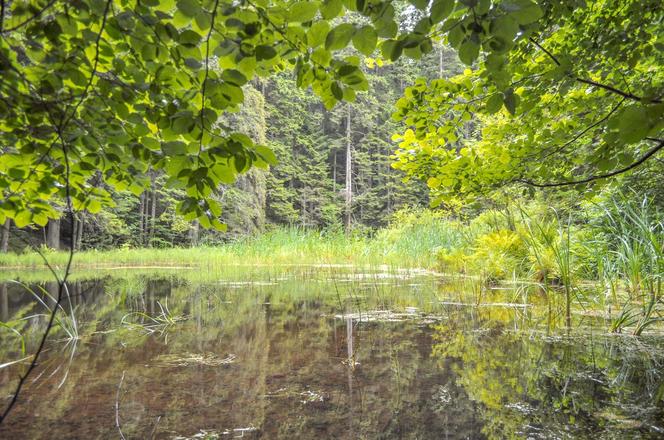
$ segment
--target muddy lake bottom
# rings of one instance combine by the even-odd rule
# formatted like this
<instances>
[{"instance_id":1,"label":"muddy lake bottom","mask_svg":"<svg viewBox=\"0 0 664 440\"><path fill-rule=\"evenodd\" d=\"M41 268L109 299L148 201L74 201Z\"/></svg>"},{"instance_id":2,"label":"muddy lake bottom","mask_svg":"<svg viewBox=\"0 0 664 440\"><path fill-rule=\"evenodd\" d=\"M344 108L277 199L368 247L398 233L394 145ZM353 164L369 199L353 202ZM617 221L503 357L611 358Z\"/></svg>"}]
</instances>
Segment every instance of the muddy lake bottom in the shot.
<instances>
[{"instance_id":1,"label":"muddy lake bottom","mask_svg":"<svg viewBox=\"0 0 664 440\"><path fill-rule=\"evenodd\" d=\"M548 297L522 286L506 285L480 292L474 280L447 277L419 270L311 266L237 268L219 273L174 268L86 274L73 281L55 330L15 409L0 429L1 439L215 439L219 438L446 439L664 438L664 336L657 330L639 338L610 334L605 309L576 308L571 328L565 328L562 298ZM0 275L0 319L19 330L31 354L43 329L58 285L26 274L21 285ZM25 357L16 332L0 331L0 365ZM27 361L0 368L0 394L6 404Z\"/></svg>"}]
</instances>

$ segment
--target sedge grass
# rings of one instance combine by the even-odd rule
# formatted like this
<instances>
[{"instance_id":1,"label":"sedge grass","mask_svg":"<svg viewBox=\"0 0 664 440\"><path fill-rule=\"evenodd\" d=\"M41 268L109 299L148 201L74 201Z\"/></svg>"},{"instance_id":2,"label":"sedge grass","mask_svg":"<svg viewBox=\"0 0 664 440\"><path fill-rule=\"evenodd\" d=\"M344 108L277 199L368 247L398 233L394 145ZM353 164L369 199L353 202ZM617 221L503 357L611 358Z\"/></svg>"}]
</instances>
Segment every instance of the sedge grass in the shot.
<instances>
[{"instance_id":1,"label":"sedge grass","mask_svg":"<svg viewBox=\"0 0 664 440\"><path fill-rule=\"evenodd\" d=\"M402 230L380 233L372 238L361 236L347 236L340 232L313 231L296 228L280 228L258 236L245 238L217 246L203 246L191 248L123 248L103 251L87 250L77 252L73 263L75 268L140 267L152 268L165 267L197 267L211 269L219 267L239 265L336 264L373 265L385 264L406 267L433 267L436 262L436 251L441 245L440 230L431 230L425 235L420 229L406 228ZM0 269L39 269L44 267L44 262L37 253L28 252L20 254L10 253L0 255ZM48 251L45 255L53 266L60 267L66 265L67 252Z\"/></svg>"}]
</instances>

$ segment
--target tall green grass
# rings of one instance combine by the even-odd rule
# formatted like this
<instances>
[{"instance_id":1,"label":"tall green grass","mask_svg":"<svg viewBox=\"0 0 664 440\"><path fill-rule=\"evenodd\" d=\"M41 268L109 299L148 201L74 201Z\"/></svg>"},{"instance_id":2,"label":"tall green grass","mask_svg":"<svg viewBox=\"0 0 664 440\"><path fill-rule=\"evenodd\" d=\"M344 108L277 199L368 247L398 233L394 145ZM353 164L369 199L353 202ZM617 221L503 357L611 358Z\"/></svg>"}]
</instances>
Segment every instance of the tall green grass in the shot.
<instances>
[{"instance_id":1,"label":"tall green grass","mask_svg":"<svg viewBox=\"0 0 664 440\"><path fill-rule=\"evenodd\" d=\"M405 210L397 213L388 227L371 233L344 234L341 230L315 230L296 228L277 228L258 236L246 237L222 245L191 248L153 249L119 249L108 251L86 251L77 253L74 263L78 272L89 270L120 270L126 268L176 269L183 268L209 273L228 267L257 267L319 265L349 265L367 267L414 268L430 268L447 272L478 276L486 282L493 283L511 279L529 279L538 284L547 297L564 297L566 319L570 324L573 300L583 304L607 306L609 316L617 309L622 310L611 327L616 332L628 327L637 334L662 319L662 280L664 272L664 221L661 213L645 200L641 204L632 196L607 198L595 207L560 213L544 203L532 203L503 210L489 210L469 221L463 222L429 210ZM37 253L0 255L0 278L29 268L35 272L44 268L43 262ZM48 251L46 256L51 264L62 267L66 261L67 253Z\"/></svg>"},{"instance_id":2,"label":"tall green grass","mask_svg":"<svg viewBox=\"0 0 664 440\"><path fill-rule=\"evenodd\" d=\"M622 197L613 200L604 210L604 222L600 226L605 233L608 252L606 267L601 274L606 285L621 287L622 310L611 326L613 331L620 332L626 327L633 327L632 334L639 335L650 326L664 320L664 305L662 300L664 272L664 221L661 213L645 198L640 203Z\"/></svg>"},{"instance_id":3,"label":"tall green grass","mask_svg":"<svg viewBox=\"0 0 664 440\"><path fill-rule=\"evenodd\" d=\"M147 248L130 249L126 248L103 251L90 250L77 252L74 259L74 266L80 268L187 266L210 268L237 265L335 264L382 265L409 267L433 267L436 263L436 253L440 248L454 246L458 239L459 232L439 215L426 211L409 211L397 215L391 226L372 235L347 235L338 230L320 231L290 227L278 228L257 236L246 237L217 246L205 246L193 248L171 248L167 249ZM0 269L42 268L45 264L37 253L27 252L22 254L10 253L0 255ZM45 250L44 254L52 265L64 267L68 253Z\"/></svg>"}]
</instances>

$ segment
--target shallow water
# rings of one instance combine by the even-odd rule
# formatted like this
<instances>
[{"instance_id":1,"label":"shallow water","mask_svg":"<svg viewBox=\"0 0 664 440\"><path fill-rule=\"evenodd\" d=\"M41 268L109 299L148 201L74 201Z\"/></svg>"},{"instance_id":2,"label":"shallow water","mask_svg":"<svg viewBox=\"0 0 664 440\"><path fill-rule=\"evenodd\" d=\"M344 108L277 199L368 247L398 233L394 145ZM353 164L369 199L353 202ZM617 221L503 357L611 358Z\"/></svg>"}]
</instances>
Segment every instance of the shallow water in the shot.
<instances>
[{"instance_id":1,"label":"shallow water","mask_svg":"<svg viewBox=\"0 0 664 440\"><path fill-rule=\"evenodd\" d=\"M572 330L564 329L560 301L511 289L482 290L471 281L450 279L425 272L331 267L290 268L262 267L215 273L171 270L126 272L80 279L72 284L71 301L77 317L76 332L70 319L61 324L80 337L73 341L59 328L10 417L0 429L0 438L121 438L120 431L125 438L372 438L473 438L656 438L664 436L664 336L652 335L639 338L609 335L601 313L576 313ZM44 309L19 284L0 284L0 319L20 329L31 352L45 323ZM0 333L0 364L21 358L19 338L4 329ZM0 391L7 401L24 363L0 369ZM27 286L54 292L55 284L31 281Z\"/></svg>"}]
</instances>

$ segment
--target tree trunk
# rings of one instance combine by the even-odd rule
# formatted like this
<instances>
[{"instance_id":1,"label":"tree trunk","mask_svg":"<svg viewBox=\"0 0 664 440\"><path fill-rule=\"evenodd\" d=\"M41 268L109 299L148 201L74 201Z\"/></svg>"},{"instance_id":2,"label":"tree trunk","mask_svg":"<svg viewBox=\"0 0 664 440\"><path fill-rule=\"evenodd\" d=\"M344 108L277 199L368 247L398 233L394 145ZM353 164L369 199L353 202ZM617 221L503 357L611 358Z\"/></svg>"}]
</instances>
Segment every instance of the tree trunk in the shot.
<instances>
[{"instance_id":1,"label":"tree trunk","mask_svg":"<svg viewBox=\"0 0 664 440\"><path fill-rule=\"evenodd\" d=\"M351 107L349 103L347 109L346 132L346 164L345 169L346 173L345 182L345 226L346 232L350 232L352 211L352 173L351 130Z\"/></svg>"},{"instance_id":2,"label":"tree trunk","mask_svg":"<svg viewBox=\"0 0 664 440\"><path fill-rule=\"evenodd\" d=\"M140 195L139 200L140 200L139 207L139 242L142 244L144 240L143 237L144 229L143 231L144 220L144 216L145 192L144 192Z\"/></svg>"},{"instance_id":3,"label":"tree trunk","mask_svg":"<svg viewBox=\"0 0 664 440\"><path fill-rule=\"evenodd\" d=\"M189 234L191 246L196 246L198 245L199 237L199 224L198 220L194 220L192 226L189 231Z\"/></svg>"},{"instance_id":4,"label":"tree trunk","mask_svg":"<svg viewBox=\"0 0 664 440\"><path fill-rule=\"evenodd\" d=\"M47 227L47 232L46 243L47 247L52 249L59 250L60 248L60 219L55 220L53 219L48 222Z\"/></svg>"},{"instance_id":5,"label":"tree trunk","mask_svg":"<svg viewBox=\"0 0 664 440\"><path fill-rule=\"evenodd\" d=\"M78 234L79 223L78 219L76 215L73 215L72 218L73 224L73 228L69 231L71 231L71 245L74 250L78 249L76 238Z\"/></svg>"},{"instance_id":6,"label":"tree trunk","mask_svg":"<svg viewBox=\"0 0 664 440\"><path fill-rule=\"evenodd\" d=\"M142 245L146 247L149 225L149 205L150 199L149 192L145 192L144 201L143 226L142 224Z\"/></svg>"},{"instance_id":7,"label":"tree trunk","mask_svg":"<svg viewBox=\"0 0 664 440\"><path fill-rule=\"evenodd\" d=\"M387 213L389 216L392 212L392 200L391 185L391 181L390 177L391 173L391 167L388 163L387 173L386 180L385 178L387 189Z\"/></svg>"},{"instance_id":8,"label":"tree trunk","mask_svg":"<svg viewBox=\"0 0 664 440\"><path fill-rule=\"evenodd\" d=\"M441 46L439 50L439 78L442 79L443 77L443 46Z\"/></svg>"},{"instance_id":9,"label":"tree trunk","mask_svg":"<svg viewBox=\"0 0 664 440\"><path fill-rule=\"evenodd\" d=\"M334 150L333 159L333 192L336 196L337 178L337 152L338 151Z\"/></svg>"},{"instance_id":10,"label":"tree trunk","mask_svg":"<svg viewBox=\"0 0 664 440\"><path fill-rule=\"evenodd\" d=\"M152 201L151 212L150 235L150 246L152 246L152 242L155 237L156 219L157 192L154 188L154 177L153 179Z\"/></svg>"},{"instance_id":11,"label":"tree trunk","mask_svg":"<svg viewBox=\"0 0 664 440\"><path fill-rule=\"evenodd\" d=\"M302 228L306 228L307 218L307 207L306 192L306 188L302 188L301 193L300 191L301 200L300 198L301 210L301 224Z\"/></svg>"},{"instance_id":12,"label":"tree trunk","mask_svg":"<svg viewBox=\"0 0 664 440\"><path fill-rule=\"evenodd\" d=\"M7 282L0 282L0 321L6 322L9 318L9 310L8 291Z\"/></svg>"},{"instance_id":13,"label":"tree trunk","mask_svg":"<svg viewBox=\"0 0 664 440\"><path fill-rule=\"evenodd\" d=\"M83 232L84 228L84 218L81 214L81 216L78 221L78 225L76 239L75 244L76 242L76 249L80 249L81 248Z\"/></svg>"},{"instance_id":14,"label":"tree trunk","mask_svg":"<svg viewBox=\"0 0 664 440\"><path fill-rule=\"evenodd\" d=\"M8 251L8 245L11 223L11 219L7 218L2 228L0 239L0 253L7 253Z\"/></svg>"}]
</instances>

